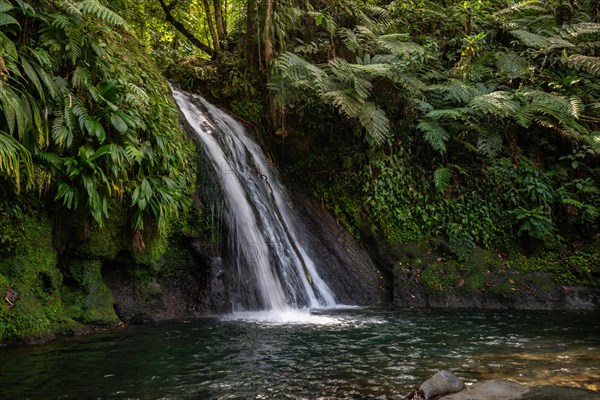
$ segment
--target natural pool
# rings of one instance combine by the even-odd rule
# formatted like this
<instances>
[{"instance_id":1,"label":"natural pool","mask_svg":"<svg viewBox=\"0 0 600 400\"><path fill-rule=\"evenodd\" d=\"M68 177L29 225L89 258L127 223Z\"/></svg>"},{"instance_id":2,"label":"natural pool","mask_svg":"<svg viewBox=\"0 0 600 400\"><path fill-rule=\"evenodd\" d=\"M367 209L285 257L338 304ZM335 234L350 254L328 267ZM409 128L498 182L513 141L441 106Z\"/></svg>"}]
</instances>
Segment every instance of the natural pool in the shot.
<instances>
[{"instance_id":1,"label":"natural pool","mask_svg":"<svg viewBox=\"0 0 600 400\"><path fill-rule=\"evenodd\" d=\"M448 369L467 382L495 378L511 378L527 385L558 385L600 390L600 313L465 311L345 309L286 315L287 322L273 322L270 315L252 314L143 325L73 338L63 338L44 345L0 347L0 399L276 399L323 398L327 399L398 398L440 369Z\"/></svg>"}]
</instances>

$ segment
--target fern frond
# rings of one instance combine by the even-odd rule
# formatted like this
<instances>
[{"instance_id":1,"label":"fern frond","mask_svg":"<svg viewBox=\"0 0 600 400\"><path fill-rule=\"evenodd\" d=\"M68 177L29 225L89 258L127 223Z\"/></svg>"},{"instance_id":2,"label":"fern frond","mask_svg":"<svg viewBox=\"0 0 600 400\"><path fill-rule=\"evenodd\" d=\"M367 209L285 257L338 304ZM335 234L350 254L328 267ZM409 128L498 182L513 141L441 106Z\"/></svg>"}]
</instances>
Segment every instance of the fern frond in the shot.
<instances>
[{"instance_id":1,"label":"fern frond","mask_svg":"<svg viewBox=\"0 0 600 400\"><path fill-rule=\"evenodd\" d=\"M560 28L556 28L556 32L560 35L564 37L579 38L582 36L591 35L596 35L600 33L600 23L584 22L571 25L564 26Z\"/></svg>"},{"instance_id":2,"label":"fern frond","mask_svg":"<svg viewBox=\"0 0 600 400\"><path fill-rule=\"evenodd\" d=\"M382 35L377 37L377 43L380 45L392 54L396 55L417 54L423 54L424 51L421 45L408 41L408 35L404 34L389 34L387 35Z\"/></svg>"},{"instance_id":3,"label":"fern frond","mask_svg":"<svg viewBox=\"0 0 600 400\"><path fill-rule=\"evenodd\" d=\"M511 15L521 13L527 11L546 11L543 3L539 0L525 0L510 5L492 14L491 17L495 19L499 19L504 18Z\"/></svg>"},{"instance_id":4,"label":"fern frond","mask_svg":"<svg viewBox=\"0 0 600 400\"><path fill-rule=\"evenodd\" d=\"M0 172L2 172L13 179L17 192L20 192L21 186L21 166L25 166L28 186L33 183L33 179L34 173L32 160L30 152L11 135L4 132L0 131Z\"/></svg>"},{"instance_id":5,"label":"fern frond","mask_svg":"<svg viewBox=\"0 0 600 400\"><path fill-rule=\"evenodd\" d=\"M76 5L83 15L93 15L101 21L107 24L114 26L126 26L126 21L120 16L100 3L96 0L85 0Z\"/></svg>"},{"instance_id":6,"label":"fern frond","mask_svg":"<svg viewBox=\"0 0 600 400\"><path fill-rule=\"evenodd\" d=\"M496 65L500 71L502 71L509 79L513 79L522 78L530 74L530 67L528 63L525 58L519 56L513 53L503 54L498 54L498 59Z\"/></svg>"},{"instance_id":7,"label":"fern frond","mask_svg":"<svg viewBox=\"0 0 600 400\"><path fill-rule=\"evenodd\" d=\"M78 66L73 73L71 80L74 89L81 90L85 90L89 84L90 86L91 79L90 72L86 67L82 66Z\"/></svg>"},{"instance_id":8,"label":"fern frond","mask_svg":"<svg viewBox=\"0 0 600 400\"><path fill-rule=\"evenodd\" d=\"M509 33L518 39L518 40L526 46L540 49L549 50L557 48L568 48L575 47L574 44L566 40L560 38L556 36L548 37L522 30L513 30Z\"/></svg>"},{"instance_id":9,"label":"fern frond","mask_svg":"<svg viewBox=\"0 0 600 400\"><path fill-rule=\"evenodd\" d=\"M450 135L437 121L429 119L422 119L417 126L420 131L424 133L424 137L427 142L431 145L433 149L443 154L446 150L446 143L449 139Z\"/></svg>"},{"instance_id":10,"label":"fern frond","mask_svg":"<svg viewBox=\"0 0 600 400\"><path fill-rule=\"evenodd\" d=\"M367 140L370 144L379 145L383 144L388 136L390 127L388 119L384 111L372 103L366 103L359 111L357 116L360 123L365 129L367 133Z\"/></svg>"},{"instance_id":11,"label":"fern frond","mask_svg":"<svg viewBox=\"0 0 600 400\"><path fill-rule=\"evenodd\" d=\"M503 144L502 138L498 130L494 129L485 132L479 136L477 146L478 152L488 157L492 158L499 154L502 148Z\"/></svg>"},{"instance_id":12,"label":"fern frond","mask_svg":"<svg viewBox=\"0 0 600 400\"><path fill-rule=\"evenodd\" d=\"M460 120L464 119L467 115L467 109L463 108L454 108L450 109L437 109L430 111L425 116L430 119L439 121L442 120Z\"/></svg>"},{"instance_id":13,"label":"fern frond","mask_svg":"<svg viewBox=\"0 0 600 400\"><path fill-rule=\"evenodd\" d=\"M440 192L444 192L449 186L451 181L452 176L452 172L448 167L440 166L434 170L433 177L434 185Z\"/></svg>"},{"instance_id":14,"label":"fern frond","mask_svg":"<svg viewBox=\"0 0 600 400\"><path fill-rule=\"evenodd\" d=\"M452 104L463 105L468 103L478 92L476 89L467 85L463 82L458 80L453 80L446 84L431 85L426 89L432 99L444 106L448 106L448 103Z\"/></svg>"},{"instance_id":15,"label":"fern frond","mask_svg":"<svg viewBox=\"0 0 600 400\"><path fill-rule=\"evenodd\" d=\"M502 119L510 118L519 110L520 106L518 102L513 100L512 93L503 91L497 91L491 93L478 96L473 98L468 105L471 110L477 110L474 116L479 119L485 118Z\"/></svg>"},{"instance_id":16,"label":"fern frond","mask_svg":"<svg viewBox=\"0 0 600 400\"><path fill-rule=\"evenodd\" d=\"M579 71L583 71L595 76L600 77L600 57L593 57L582 55L576 54L578 55L572 55L567 59L567 63L570 68L573 68Z\"/></svg>"},{"instance_id":17,"label":"fern frond","mask_svg":"<svg viewBox=\"0 0 600 400\"><path fill-rule=\"evenodd\" d=\"M132 83L126 83L127 92L125 96L125 101L129 104L135 107L141 107L146 106L150 103L150 98L144 90L138 86Z\"/></svg>"},{"instance_id":18,"label":"fern frond","mask_svg":"<svg viewBox=\"0 0 600 400\"><path fill-rule=\"evenodd\" d=\"M341 39L347 49L356 54L360 54L361 50L361 44L359 41L358 37L353 30L343 27L338 30L338 35Z\"/></svg>"}]
</instances>

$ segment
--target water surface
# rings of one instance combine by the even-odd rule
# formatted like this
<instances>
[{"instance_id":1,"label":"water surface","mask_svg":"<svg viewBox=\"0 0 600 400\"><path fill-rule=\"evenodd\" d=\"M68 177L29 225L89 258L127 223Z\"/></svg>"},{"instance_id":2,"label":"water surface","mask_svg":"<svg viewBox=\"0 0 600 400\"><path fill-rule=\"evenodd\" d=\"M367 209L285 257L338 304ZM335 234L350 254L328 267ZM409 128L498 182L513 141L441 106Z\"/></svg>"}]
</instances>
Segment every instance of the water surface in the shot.
<instances>
[{"instance_id":1,"label":"water surface","mask_svg":"<svg viewBox=\"0 0 600 400\"><path fill-rule=\"evenodd\" d=\"M549 384L600 390L600 313L441 311L392 311L372 309L344 309L285 316L274 321L267 313L251 314L152 324L74 338L65 338L43 345L0 348L0 399L7 399L291 399L398 398L439 369L448 369L467 382L495 378L510 378L527 385Z\"/></svg>"}]
</instances>

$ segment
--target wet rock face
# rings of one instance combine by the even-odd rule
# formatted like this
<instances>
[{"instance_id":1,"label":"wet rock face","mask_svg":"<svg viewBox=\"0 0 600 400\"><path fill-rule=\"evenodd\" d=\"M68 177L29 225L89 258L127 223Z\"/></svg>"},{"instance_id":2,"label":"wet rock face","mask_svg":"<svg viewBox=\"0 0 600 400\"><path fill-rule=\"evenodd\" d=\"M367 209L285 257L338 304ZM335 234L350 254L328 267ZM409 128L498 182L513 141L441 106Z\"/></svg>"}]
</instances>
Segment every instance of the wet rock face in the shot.
<instances>
[{"instance_id":1,"label":"wet rock face","mask_svg":"<svg viewBox=\"0 0 600 400\"><path fill-rule=\"evenodd\" d=\"M215 313L222 313L230 311L230 305L223 281L223 275L220 257L210 257L200 262L196 261L190 255L189 262L179 266L177 271L160 275L156 277L148 277L140 276L135 270L131 270L126 264L118 263L113 263L103 269L103 278L112 293L115 311L120 320L126 323L140 323L170 319L195 317Z\"/></svg>"},{"instance_id":2,"label":"wet rock face","mask_svg":"<svg viewBox=\"0 0 600 400\"><path fill-rule=\"evenodd\" d=\"M320 275L335 294L337 299L338 303L358 305L374 305L389 304L388 283L382 272L375 264L363 246L325 209L318 203L295 190L293 201L299 226L309 234L302 235L309 243L305 244L309 255L316 264Z\"/></svg>"}]
</instances>

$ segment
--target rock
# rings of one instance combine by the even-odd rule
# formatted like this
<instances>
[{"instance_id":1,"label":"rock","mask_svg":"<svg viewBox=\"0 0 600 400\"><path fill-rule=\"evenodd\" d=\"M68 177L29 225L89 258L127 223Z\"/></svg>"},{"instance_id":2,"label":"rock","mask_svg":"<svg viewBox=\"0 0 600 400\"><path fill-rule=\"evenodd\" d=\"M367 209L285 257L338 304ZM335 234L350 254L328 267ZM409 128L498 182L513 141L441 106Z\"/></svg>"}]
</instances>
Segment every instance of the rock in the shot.
<instances>
[{"instance_id":1,"label":"rock","mask_svg":"<svg viewBox=\"0 0 600 400\"><path fill-rule=\"evenodd\" d=\"M522 399L524 394L528 393L529 389L522 385L516 382L505 380L488 380L473 385L467 389L460 392L441 397L439 400L513 400Z\"/></svg>"},{"instance_id":2,"label":"rock","mask_svg":"<svg viewBox=\"0 0 600 400\"><path fill-rule=\"evenodd\" d=\"M600 392L596 391L579 388L545 385L532 388L527 394L527 400L553 400L557 399L566 400L600 400Z\"/></svg>"},{"instance_id":3,"label":"rock","mask_svg":"<svg viewBox=\"0 0 600 400\"><path fill-rule=\"evenodd\" d=\"M335 219L331 213L322 207L319 203L305 195L296 189L293 193L293 202L296 213L295 217L306 252L315 263L321 277L335 294L338 303L370 306L389 303L391 299L388 294L387 281L383 271L379 270L362 245Z\"/></svg>"},{"instance_id":4,"label":"rock","mask_svg":"<svg viewBox=\"0 0 600 400\"><path fill-rule=\"evenodd\" d=\"M461 391L466 388L465 384L458 378L447 370L441 370L424 382L413 392L406 398L417 400L429 400L436 399L443 395L456 393Z\"/></svg>"}]
</instances>

